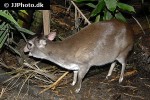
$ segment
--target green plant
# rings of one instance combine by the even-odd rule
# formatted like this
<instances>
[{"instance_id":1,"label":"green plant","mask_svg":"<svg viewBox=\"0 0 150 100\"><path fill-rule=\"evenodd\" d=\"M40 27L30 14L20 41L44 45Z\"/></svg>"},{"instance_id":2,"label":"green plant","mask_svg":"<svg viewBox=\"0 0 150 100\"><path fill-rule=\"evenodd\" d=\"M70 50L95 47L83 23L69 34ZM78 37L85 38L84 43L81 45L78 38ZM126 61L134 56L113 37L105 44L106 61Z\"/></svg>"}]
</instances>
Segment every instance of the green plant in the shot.
<instances>
[{"instance_id":1,"label":"green plant","mask_svg":"<svg viewBox=\"0 0 150 100\"><path fill-rule=\"evenodd\" d=\"M113 18L116 18L123 21L126 21L125 17L122 15L121 11L134 12L135 12L134 8L131 6L127 4L119 2L119 0L73 0L78 3L83 3L88 6L92 8L94 10L91 13L90 17L95 17L95 20L96 22L102 20L109 20Z\"/></svg>"},{"instance_id":2,"label":"green plant","mask_svg":"<svg viewBox=\"0 0 150 100\"><path fill-rule=\"evenodd\" d=\"M25 40L26 41L27 41L25 36L24 33L31 34L29 35L33 35L36 34L24 28L20 27L16 21L13 17L9 12L8 10L0 10L0 50L3 46L4 45L8 46L12 51L13 51L19 55L21 54L10 44L16 45L18 43L15 43L14 38L16 36L21 34L21 35Z\"/></svg>"}]
</instances>

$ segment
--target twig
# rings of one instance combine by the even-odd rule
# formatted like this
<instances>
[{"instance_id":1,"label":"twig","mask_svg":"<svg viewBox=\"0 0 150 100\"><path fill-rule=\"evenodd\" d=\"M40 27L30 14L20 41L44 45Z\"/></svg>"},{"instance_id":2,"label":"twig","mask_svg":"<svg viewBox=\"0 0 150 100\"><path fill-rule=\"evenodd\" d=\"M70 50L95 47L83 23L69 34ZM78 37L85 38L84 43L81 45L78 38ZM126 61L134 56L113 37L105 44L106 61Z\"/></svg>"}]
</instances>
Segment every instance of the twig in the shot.
<instances>
[{"instance_id":1,"label":"twig","mask_svg":"<svg viewBox=\"0 0 150 100\"><path fill-rule=\"evenodd\" d=\"M136 18L132 16L132 17L137 23L141 29L144 34L145 34L145 32L143 28L139 22Z\"/></svg>"},{"instance_id":2,"label":"twig","mask_svg":"<svg viewBox=\"0 0 150 100\"><path fill-rule=\"evenodd\" d=\"M149 29L150 27L150 22L147 16L146 15L146 19L148 23Z\"/></svg>"},{"instance_id":3,"label":"twig","mask_svg":"<svg viewBox=\"0 0 150 100\"><path fill-rule=\"evenodd\" d=\"M127 86L119 85L124 88L129 88L136 89L138 87L131 86Z\"/></svg>"},{"instance_id":4,"label":"twig","mask_svg":"<svg viewBox=\"0 0 150 100\"><path fill-rule=\"evenodd\" d=\"M75 8L76 10L77 8L77 10L85 20L88 24L92 24L91 23L84 15L81 11L72 0L71 1L71 2Z\"/></svg>"},{"instance_id":5,"label":"twig","mask_svg":"<svg viewBox=\"0 0 150 100\"><path fill-rule=\"evenodd\" d=\"M69 72L68 71L64 73L57 81L50 85L46 88L42 90L39 94L40 94L50 89L55 89L56 87L60 82Z\"/></svg>"},{"instance_id":6,"label":"twig","mask_svg":"<svg viewBox=\"0 0 150 100\"><path fill-rule=\"evenodd\" d=\"M149 78L145 78L139 77L139 79L144 80L149 80Z\"/></svg>"},{"instance_id":7,"label":"twig","mask_svg":"<svg viewBox=\"0 0 150 100\"><path fill-rule=\"evenodd\" d=\"M27 86L27 91L26 92L23 96L23 98L28 95L29 91L29 80Z\"/></svg>"},{"instance_id":8,"label":"twig","mask_svg":"<svg viewBox=\"0 0 150 100\"><path fill-rule=\"evenodd\" d=\"M15 75L8 79L3 82L4 83L5 83L17 77L21 76L21 74L19 73Z\"/></svg>"},{"instance_id":9,"label":"twig","mask_svg":"<svg viewBox=\"0 0 150 100\"><path fill-rule=\"evenodd\" d=\"M46 83L50 83L48 84L53 83L53 82L48 81L44 79L40 78L36 76L34 76L34 78L42 81Z\"/></svg>"},{"instance_id":10,"label":"twig","mask_svg":"<svg viewBox=\"0 0 150 100\"><path fill-rule=\"evenodd\" d=\"M136 96L125 93L123 94L131 97L138 98L145 100L144 99L144 97L140 96Z\"/></svg>"},{"instance_id":11,"label":"twig","mask_svg":"<svg viewBox=\"0 0 150 100\"><path fill-rule=\"evenodd\" d=\"M0 97L1 99L3 95L6 89L7 88L2 88L0 95Z\"/></svg>"},{"instance_id":12,"label":"twig","mask_svg":"<svg viewBox=\"0 0 150 100\"><path fill-rule=\"evenodd\" d=\"M70 92L72 94L71 98L72 96L73 100L76 100L76 96L75 95L72 91L71 89Z\"/></svg>"},{"instance_id":13,"label":"twig","mask_svg":"<svg viewBox=\"0 0 150 100\"><path fill-rule=\"evenodd\" d=\"M64 73L57 81L52 84L52 89L55 89L56 87L60 82L69 72L68 71Z\"/></svg>"},{"instance_id":14,"label":"twig","mask_svg":"<svg viewBox=\"0 0 150 100\"><path fill-rule=\"evenodd\" d=\"M124 78L125 77L133 76L137 74L137 70L132 70L134 71L127 72L124 74ZM110 80L109 82L111 82L115 81L119 79L119 76L118 76L115 78Z\"/></svg>"},{"instance_id":15,"label":"twig","mask_svg":"<svg viewBox=\"0 0 150 100\"><path fill-rule=\"evenodd\" d=\"M56 77L55 76L51 74L51 75L45 72L47 71L43 70L42 70L38 68L38 69L33 67L33 66L26 62L23 64L29 67L34 70L34 72L38 73L39 74L43 75L50 78L52 80L50 81L55 81Z\"/></svg>"},{"instance_id":16,"label":"twig","mask_svg":"<svg viewBox=\"0 0 150 100\"><path fill-rule=\"evenodd\" d=\"M39 70L34 70L34 72L42 75L50 78L52 82L53 81L54 82L56 78L55 76L51 75L50 75L47 73L42 72Z\"/></svg>"},{"instance_id":17,"label":"twig","mask_svg":"<svg viewBox=\"0 0 150 100\"><path fill-rule=\"evenodd\" d=\"M0 65L4 66L4 67L8 68L8 67L4 62L3 64L0 60Z\"/></svg>"},{"instance_id":18,"label":"twig","mask_svg":"<svg viewBox=\"0 0 150 100\"><path fill-rule=\"evenodd\" d=\"M146 85L149 89L150 87L150 85L145 83L145 87Z\"/></svg>"},{"instance_id":19,"label":"twig","mask_svg":"<svg viewBox=\"0 0 150 100\"><path fill-rule=\"evenodd\" d=\"M33 74L30 74L23 83L18 93L17 98L18 98L20 94L23 87L28 80Z\"/></svg>"},{"instance_id":20,"label":"twig","mask_svg":"<svg viewBox=\"0 0 150 100\"><path fill-rule=\"evenodd\" d=\"M37 64L41 61L38 61L33 64L37 69L40 69Z\"/></svg>"},{"instance_id":21,"label":"twig","mask_svg":"<svg viewBox=\"0 0 150 100\"><path fill-rule=\"evenodd\" d=\"M19 76L16 80L14 79L11 81L9 83L6 88L7 89L8 87L8 90L13 90L11 89L15 88L15 84L20 85L16 83L19 81L19 80L21 76ZM14 81L14 82L13 83L13 81Z\"/></svg>"}]
</instances>

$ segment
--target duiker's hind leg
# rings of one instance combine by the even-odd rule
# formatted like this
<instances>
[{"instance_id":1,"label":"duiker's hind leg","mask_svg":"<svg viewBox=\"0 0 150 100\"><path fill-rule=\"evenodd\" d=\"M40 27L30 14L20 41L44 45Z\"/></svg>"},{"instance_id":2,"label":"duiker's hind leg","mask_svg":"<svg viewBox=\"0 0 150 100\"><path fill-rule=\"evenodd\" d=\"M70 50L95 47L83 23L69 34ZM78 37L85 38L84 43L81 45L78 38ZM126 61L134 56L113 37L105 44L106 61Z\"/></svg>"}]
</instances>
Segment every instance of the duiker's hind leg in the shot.
<instances>
[{"instance_id":1,"label":"duiker's hind leg","mask_svg":"<svg viewBox=\"0 0 150 100\"><path fill-rule=\"evenodd\" d=\"M107 79L110 77L116 64L116 62L113 62L111 65L111 66L107 75L106 78Z\"/></svg>"},{"instance_id":2,"label":"duiker's hind leg","mask_svg":"<svg viewBox=\"0 0 150 100\"><path fill-rule=\"evenodd\" d=\"M75 91L77 94L79 92L81 88L81 84L84 77L88 71L89 70L89 66L83 66L79 69L78 74L78 76L77 87Z\"/></svg>"},{"instance_id":3,"label":"duiker's hind leg","mask_svg":"<svg viewBox=\"0 0 150 100\"><path fill-rule=\"evenodd\" d=\"M118 58L117 60L118 60L120 64L121 62L122 67L120 76L119 81L120 84L123 80L124 74L126 63L125 58Z\"/></svg>"},{"instance_id":4,"label":"duiker's hind leg","mask_svg":"<svg viewBox=\"0 0 150 100\"><path fill-rule=\"evenodd\" d=\"M120 84L123 80L125 68L126 64L126 60L128 53L131 49L131 46L128 46L124 51L120 53L118 57L115 59L117 59L120 64L121 62L122 67L120 76L119 81Z\"/></svg>"}]
</instances>

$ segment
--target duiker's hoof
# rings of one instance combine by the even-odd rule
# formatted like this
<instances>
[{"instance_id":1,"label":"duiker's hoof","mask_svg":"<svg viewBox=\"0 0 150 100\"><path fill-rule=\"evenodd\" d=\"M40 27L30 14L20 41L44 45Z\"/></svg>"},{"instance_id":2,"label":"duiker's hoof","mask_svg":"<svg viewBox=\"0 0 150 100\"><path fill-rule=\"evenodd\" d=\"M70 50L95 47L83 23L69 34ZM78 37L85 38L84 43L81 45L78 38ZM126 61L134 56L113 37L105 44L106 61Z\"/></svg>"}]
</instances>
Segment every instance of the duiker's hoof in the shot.
<instances>
[{"instance_id":1,"label":"duiker's hoof","mask_svg":"<svg viewBox=\"0 0 150 100\"><path fill-rule=\"evenodd\" d=\"M71 86L74 86L75 84L75 82L73 82L72 81Z\"/></svg>"},{"instance_id":2,"label":"duiker's hoof","mask_svg":"<svg viewBox=\"0 0 150 100\"><path fill-rule=\"evenodd\" d=\"M79 93L80 91L80 89L76 89L75 92L75 93Z\"/></svg>"},{"instance_id":3,"label":"duiker's hoof","mask_svg":"<svg viewBox=\"0 0 150 100\"><path fill-rule=\"evenodd\" d=\"M111 76L106 76L107 81L110 77Z\"/></svg>"},{"instance_id":4,"label":"duiker's hoof","mask_svg":"<svg viewBox=\"0 0 150 100\"><path fill-rule=\"evenodd\" d=\"M122 83L123 79L124 78L120 78L119 81L119 83Z\"/></svg>"}]
</instances>

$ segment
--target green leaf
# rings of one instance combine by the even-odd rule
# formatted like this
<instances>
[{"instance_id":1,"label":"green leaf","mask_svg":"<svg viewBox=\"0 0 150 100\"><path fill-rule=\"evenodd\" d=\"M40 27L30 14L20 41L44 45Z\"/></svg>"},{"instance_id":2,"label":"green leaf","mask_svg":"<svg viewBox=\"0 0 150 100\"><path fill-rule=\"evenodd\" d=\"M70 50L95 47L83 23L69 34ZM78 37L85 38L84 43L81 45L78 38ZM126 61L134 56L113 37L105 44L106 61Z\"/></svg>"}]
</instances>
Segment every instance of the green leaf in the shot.
<instances>
[{"instance_id":1,"label":"green leaf","mask_svg":"<svg viewBox=\"0 0 150 100\"><path fill-rule=\"evenodd\" d=\"M96 1L98 0L73 0L73 1L78 3L85 2Z\"/></svg>"},{"instance_id":2,"label":"green leaf","mask_svg":"<svg viewBox=\"0 0 150 100\"><path fill-rule=\"evenodd\" d=\"M117 3L117 5L120 9L130 12L135 12L135 9L133 8L134 7L127 4L121 3Z\"/></svg>"},{"instance_id":3,"label":"green leaf","mask_svg":"<svg viewBox=\"0 0 150 100\"><path fill-rule=\"evenodd\" d=\"M26 10L20 10L18 11L27 15L29 15Z\"/></svg>"},{"instance_id":4,"label":"green leaf","mask_svg":"<svg viewBox=\"0 0 150 100\"><path fill-rule=\"evenodd\" d=\"M9 24L13 27L17 29L21 32L26 33L32 35L36 34L24 28L21 28L17 22L16 22L12 16L5 13L1 11L0 12L0 16L7 20Z\"/></svg>"},{"instance_id":5,"label":"green leaf","mask_svg":"<svg viewBox=\"0 0 150 100\"><path fill-rule=\"evenodd\" d=\"M115 16L116 18L122 21L126 22L126 20L124 16L119 12L120 13L116 13Z\"/></svg>"},{"instance_id":6,"label":"green leaf","mask_svg":"<svg viewBox=\"0 0 150 100\"><path fill-rule=\"evenodd\" d=\"M27 40L24 34L25 33L20 32L25 41L26 43L27 41Z\"/></svg>"},{"instance_id":7,"label":"green leaf","mask_svg":"<svg viewBox=\"0 0 150 100\"><path fill-rule=\"evenodd\" d=\"M0 41L1 41L1 37L4 34L6 34L9 31L7 30L8 24L5 23L3 23L3 25L1 26L1 28L0 28ZM7 32L6 32L7 31ZM5 33L6 32L6 33Z\"/></svg>"},{"instance_id":8,"label":"green leaf","mask_svg":"<svg viewBox=\"0 0 150 100\"><path fill-rule=\"evenodd\" d=\"M7 34L0 43L0 48L2 48L2 47L5 42L7 38Z\"/></svg>"},{"instance_id":9,"label":"green leaf","mask_svg":"<svg viewBox=\"0 0 150 100\"><path fill-rule=\"evenodd\" d=\"M6 31L4 32L3 32L0 38L0 43L1 43L7 34L7 31Z\"/></svg>"},{"instance_id":10,"label":"green leaf","mask_svg":"<svg viewBox=\"0 0 150 100\"><path fill-rule=\"evenodd\" d=\"M1 28L5 27L6 22L4 22L0 25L0 29L3 29Z\"/></svg>"},{"instance_id":11,"label":"green leaf","mask_svg":"<svg viewBox=\"0 0 150 100\"><path fill-rule=\"evenodd\" d=\"M100 15L97 15L95 19L95 22L99 22L100 20Z\"/></svg>"},{"instance_id":12,"label":"green leaf","mask_svg":"<svg viewBox=\"0 0 150 100\"><path fill-rule=\"evenodd\" d=\"M105 20L109 20L113 18L112 14L108 11L107 11L105 16Z\"/></svg>"},{"instance_id":13,"label":"green leaf","mask_svg":"<svg viewBox=\"0 0 150 100\"><path fill-rule=\"evenodd\" d=\"M96 8L92 11L91 16L92 17L96 16L99 12L100 13L103 8L104 8L105 4L104 0L100 0L97 5Z\"/></svg>"},{"instance_id":14,"label":"green leaf","mask_svg":"<svg viewBox=\"0 0 150 100\"><path fill-rule=\"evenodd\" d=\"M0 33L2 34L0 37L0 47L1 49L6 40L8 36L8 34L7 36L8 30L6 30Z\"/></svg>"},{"instance_id":15,"label":"green leaf","mask_svg":"<svg viewBox=\"0 0 150 100\"><path fill-rule=\"evenodd\" d=\"M97 8L95 7L97 6L92 3L87 3L86 5L92 8Z\"/></svg>"},{"instance_id":16,"label":"green leaf","mask_svg":"<svg viewBox=\"0 0 150 100\"><path fill-rule=\"evenodd\" d=\"M11 23L16 24L14 25L19 26L18 24L12 16L5 13L6 12L0 11L0 16L2 17Z\"/></svg>"},{"instance_id":17,"label":"green leaf","mask_svg":"<svg viewBox=\"0 0 150 100\"><path fill-rule=\"evenodd\" d=\"M15 27L17 28L19 32L26 33L31 35L35 35L35 33L27 29L19 27Z\"/></svg>"},{"instance_id":18,"label":"green leaf","mask_svg":"<svg viewBox=\"0 0 150 100\"><path fill-rule=\"evenodd\" d=\"M106 9L102 12L104 12L103 20L111 20L109 19L113 18L112 14Z\"/></svg>"},{"instance_id":19,"label":"green leaf","mask_svg":"<svg viewBox=\"0 0 150 100\"><path fill-rule=\"evenodd\" d=\"M20 56L21 56L20 52L10 45L6 43L4 44L10 48L10 50L11 50Z\"/></svg>"},{"instance_id":20,"label":"green leaf","mask_svg":"<svg viewBox=\"0 0 150 100\"><path fill-rule=\"evenodd\" d=\"M114 12L117 6L117 0L104 0L107 8L109 8L107 9L111 11Z\"/></svg>"}]
</instances>

